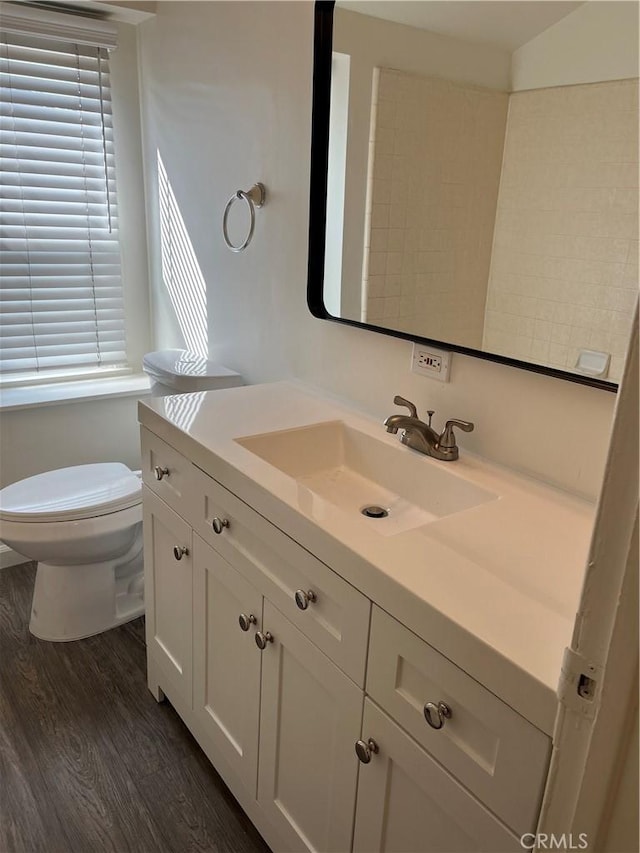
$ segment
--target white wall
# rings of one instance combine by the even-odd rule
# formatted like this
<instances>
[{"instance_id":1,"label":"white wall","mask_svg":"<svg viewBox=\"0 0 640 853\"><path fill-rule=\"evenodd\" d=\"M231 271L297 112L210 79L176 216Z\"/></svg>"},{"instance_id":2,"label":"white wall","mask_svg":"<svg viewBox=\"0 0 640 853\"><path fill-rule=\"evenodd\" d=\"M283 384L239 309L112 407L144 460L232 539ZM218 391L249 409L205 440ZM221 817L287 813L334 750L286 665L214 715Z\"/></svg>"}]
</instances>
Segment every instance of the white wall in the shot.
<instances>
[{"instance_id":1,"label":"white wall","mask_svg":"<svg viewBox=\"0 0 640 853\"><path fill-rule=\"evenodd\" d=\"M633 78L638 76L638 41L639 7L637 3L624 0L609 0L602 2L587 2L514 52L512 59L512 91L527 89Z\"/></svg>"},{"instance_id":2,"label":"white wall","mask_svg":"<svg viewBox=\"0 0 640 853\"><path fill-rule=\"evenodd\" d=\"M137 398L126 397L57 405L6 412L1 415L0 466L0 487L47 470L94 462L123 462L133 469L140 468L139 430L137 422Z\"/></svg>"},{"instance_id":3,"label":"white wall","mask_svg":"<svg viewBox=\"0 0 640 853\"><path fill-rule=\"evenodd\" d=\"M139 468L140 457L137 427L136 402L132 398L112 399L0 412L0 487L33 474L52 469L86 462L119 461ZM139 102L135 27L121 22L118 26L118 47L111 55L112 98L114 117L114 135L117 148L116 172L119 202L119 224L122 246L122 269L125 300L127 345L132 367L140 371L142 356L150 347L150 319L145 223L145 210L142 183L142 149L140 137Z\"/></svg>"},{"instance_id":4,"label":"white wall","mask_svg":"<svg viewBox=\"0 0 640 853\"><path fill-rule=\"evenodd\" d=\"M306 304L306 288L313 21L312 2L229 3L165 2L158 4L156 19L141 26L147 181L154 185L156 150L159 146L207 285L211 353L253 383L297 375L381 418L392 411L394 393L415 400L421 410L436 408L435 422L455 416L476 421L476 432L462 438L463 447L584 494L595 495L599 490L615 396L606 392L459 355L454 358L450 385L445 385L408 373L411 345L405 341L312 318ZM224 248L220 230L222 211L228 196L237 188L247 188L258 179L267 184L267 205L258 213L254 241L246 253L235 255ZM159 313L170 309L154 276L155 327L161 332L171 326ZM162 346L171 342L169 334L157 340Z\"/></svg>"}]
</instances>

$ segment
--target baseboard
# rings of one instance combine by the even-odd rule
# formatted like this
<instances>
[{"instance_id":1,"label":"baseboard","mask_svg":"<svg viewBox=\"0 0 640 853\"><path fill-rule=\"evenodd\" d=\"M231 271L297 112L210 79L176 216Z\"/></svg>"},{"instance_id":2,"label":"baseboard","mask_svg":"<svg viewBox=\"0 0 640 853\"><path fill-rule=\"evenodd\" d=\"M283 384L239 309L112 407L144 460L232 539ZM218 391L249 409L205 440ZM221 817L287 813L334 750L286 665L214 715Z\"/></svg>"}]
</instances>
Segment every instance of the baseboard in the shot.
<instances>
[{"instance_id":1,"label":"baseboard","mask_svg":"<svg viewBox=\"0 0 640 853\"><path fill-rule=\"evenodd\" d=\"M14 551L3 543L0 543L0 570L6 568L26 562L28 562L28 558Z\"/></svg>"}]
</instances>

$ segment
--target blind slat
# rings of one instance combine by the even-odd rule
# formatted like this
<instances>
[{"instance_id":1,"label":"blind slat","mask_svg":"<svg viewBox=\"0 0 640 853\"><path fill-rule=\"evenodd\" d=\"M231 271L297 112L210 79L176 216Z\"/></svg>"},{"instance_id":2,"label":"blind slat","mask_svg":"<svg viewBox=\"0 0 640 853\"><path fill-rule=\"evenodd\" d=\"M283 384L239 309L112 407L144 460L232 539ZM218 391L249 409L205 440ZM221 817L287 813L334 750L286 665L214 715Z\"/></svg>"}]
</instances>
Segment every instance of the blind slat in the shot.
<instances>
[{"instance_id":1,"label":"blind slat","mask_svg":"<svg viewBox=\"0 0 640 853\"><path fill-rule=\"evenodd\" d=\"M4 139L0 142L0 156L19 161L23 159L33 159L43 161L51 160L62 163L76 163L103 166L106 153L107 163L113 156L109 151L105 152L102 143L88 135L81 139L79 132L77 137L68 137L39 134L24 134L22 138L17 141ZM73 149L68 148L71 139L77 147Z\"/></svg>"},{"instance_id":2,"label":"blind slat","mask_svg":"<svg viewBox=\"0 0 640 853\"><path fill-rule=\"evenodd\" d=\"M98 122L92 117L84 121L62 121L62 116L57 120L22 118L11 115L5 115L0 118L0 137L3 145L19 148L64 148L69 145L75 144L80 152L85 147L103 152L106 141L108 148L112 137L111 128L103 128L98 115ZM100 142L100 148L96 149L96 142Z\"/></svg>"},{"instance_id":3,"label":"blind slat","mask_svg":"<svg viewBox=\"0 0 640 853\"><path fill-rule=\"evenodd\" d=\"M89 138L97 136L103 137L110 142L112 135L112 125L104 111L90 109L85 109L84 103L78 103L75 108L71 107L61 108L52 106L45 109L19 104L3 102L0 98L0 130L8 143L19 144L23 136L29 141L29 134L37 134L36 139L44 136L65 137L82 133Z\"/></svg>"},{"instance_id":4,"label":"blind slat","mask_svg":"<svg viewBox=\"0 0 640 853\"><path fill-rule=\"evenodd\" d=\"M106 200L106 193L96 192L86 192L86 201L77 200L77 194L72 191L60 197L61 194L48 193L45 197L40 196L34 197L35 193L24 194L20 188L11 188L3 187L3 193L4 197L0 206L6 215L15 217L19 215L28 217L39 216L55 220L68 210L70 215L75 215L85 210L91 215L100 216Z\"/></svg>"},{"instance_id":5,"label":"blind slat","mask_svg":"<svg viewBox=\"0 0 640 853\"><path fill-rule=\"evenodd\" d=\"M64 294L70 287L75 288L80 286L97 287L120 287L120 281L119 268L102 266L97 268L86 265L81 272L68 273L63 277L56 275L31 275L31 283L28 289L34 299L40 291L47 293L51 290L55 290L63 280L66 286L61 289ZM1 299L5 300L10 293L24 293L24 287L22 283L23 277L9 275L3 272L4 279Z\"/></svg>"},{"instance_id":6,"label":"blind slat","mask_svg":"<svg viewBox=\"0 0 640 853\"><path fill-rule=\"evenodd\" d=\"M56 66L80 63L81 67L87 66L92 67L97 61L96 49L81 45L76 43L59 41L49 47L44 42L33 39L21 40L17 38L5 38L4 34L0 34L0 42L4 43L1 54L3 58L9 57L11 61L50 66Z\"/></svg>"},{"instance_id":7,"label":"blind slat","mask_svg":"<svg viewBox=\"0 0 640 853\"><path fill-rule=\"evenodd\" d=\"M70 214L66 219L61 215L54 216L45 214L27 213L22 214L5 212L6 226L0 229L0 236L9 239L19 239L30 240L32 236L37 239L54 239L67 236L81 239L89 235L95 240L102 236L106 239L114 239L109 230L109 221L106 213L99 216L88 215L84 217ZM111 223L115 226L112 218Z\"/></svg>"},{"instance_id":8,"label":"blind slat","mask_svg":"<svg viewBox=\"0 0 640 853\"><path fill-rule=\"evenodd\" d=\"M38 199L58 198L71 200L80 189L87 191L90 195L94 193L106 194L104 175L98 178L90 178L85 175L41 175L25 172L19 173L15 171L2 171L2 178L3 196L7 198L18 197Z\"/></svg>"},{"instance_id":9,"label":"blind slat","mask_svg":"<svg viewBox=\"0 0 640 853\"><path fill-rule=\"evenodd\" d=\"M7 159L6 164L0 160L3 176L13 173L22 175L25 180L30 174L37 177L44 175L52 179L58 176L63 179L70 178L87 177L87 179L105 180L105 172L104 163L95 166L76 162L64 162L60 160L56 160L53 156L44 161L28 158L23 156L19 161L14 159ZM115 171L112 163L107 163L107 176L110 184L114 181ZM9 152L9 157L13 158L13 152Z\"/></svg>"},{"instance_id":10,"label":"blind slat","mask_svg":"<svg viewBox=\"0 0 640 853\"><path fill-rule=\"evenodd\" d=\"M15 257L3 262L3 273L9 277L18 275L23 281L25 273L30 272L33 279L33 288L37 286L37 279L65 281L83 275L119 275L120 268L119 263L113 261L110 256L94 253L92 257L92 263L87 262L86 257L76 256L69 257L64 264L59 255L53 256L43 255L43 259L52 258L56 264L56 269L53 275L49 268L50 263L37 263L31 255L31 263L17 262ZM0 295L4 292L0 288Z\"/></svg>"}]
</instances>

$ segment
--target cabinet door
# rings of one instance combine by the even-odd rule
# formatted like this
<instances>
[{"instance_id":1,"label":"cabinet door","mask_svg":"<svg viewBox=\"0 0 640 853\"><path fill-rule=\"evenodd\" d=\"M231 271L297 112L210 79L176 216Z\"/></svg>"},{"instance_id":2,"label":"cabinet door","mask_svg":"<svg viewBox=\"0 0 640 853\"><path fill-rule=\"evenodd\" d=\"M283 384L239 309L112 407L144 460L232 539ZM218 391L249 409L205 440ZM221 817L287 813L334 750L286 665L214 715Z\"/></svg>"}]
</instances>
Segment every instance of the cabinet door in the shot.
<instances>
[{"instance_id":1,"label":"cabinet door","mask_svg":"<svg viewBox=\"0 0 640 853\"><path fill-rule=\"evenodd\" d=\"M379 750L377 754L372 754L370 762L360 767L353 853L454 853L522 851L519 840L478 801L474 798L370 700L366 698L362 732L364 741L373 738Z\"/></svg>"},{"instance_id":2,"label":"cabinet door","mask_svg":"<svg viewBox=\"0 0 640 853\"><path fill-rule=\"evenodd\" d=\"M145 582L146 633L148 654L162 679L161 687L172 697L177 696L180 703L185 703L189 709L192 705L192 534L189 525L144 486L143 515Z\"/></svg>"},{"instance_id":3,"label":"cabinet door","mask_svg":"<svg viewBox=\"0 0 640 853\"><path fill-rule=\"evenodd\" d=\"M262 596L219 554L194 534L194 712L203 732L210 741L213 753L220 755L255 798L257 781L261 654L255 642L255 634L262 624ZM248 630L242 630L239 619L242 613L247 620Z\"/></svg>"},{"instance_id":4,"label":"cabinet door","mask_svg":"<svg viewBox=\"0 0 640 853\"><path fill-rule=\"evenodd\" d=\"M264 600L263 631L273 635L273 641L267 644L262 656L262 684L258 802L279 833L289 851L337 851L345 853L351 846L358 764L353 745L360 729L363 692L269 602Z\"/></svg>"}]
</instances>

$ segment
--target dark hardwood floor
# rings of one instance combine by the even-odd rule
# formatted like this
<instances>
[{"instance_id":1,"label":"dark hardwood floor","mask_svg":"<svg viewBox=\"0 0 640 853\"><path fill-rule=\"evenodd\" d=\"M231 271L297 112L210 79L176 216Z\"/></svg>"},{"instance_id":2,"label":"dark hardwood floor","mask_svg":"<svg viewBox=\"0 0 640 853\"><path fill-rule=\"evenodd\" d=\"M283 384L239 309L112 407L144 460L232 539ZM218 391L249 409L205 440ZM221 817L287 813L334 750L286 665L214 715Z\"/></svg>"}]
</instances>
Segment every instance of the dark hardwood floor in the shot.
<instances>
[{"instance_id":1,"label":"dark hardwood floor","mask_svg":"<svg viewBox=\"0 0 640 853\"><path fill-rule=\"evenodd\" d=\"M86 640L67 643L51 643L38 640L27 631L35 563L0 570L0 853L185 853L208 850L217 853L270 853L265 844L168 702L157 704L146 688L144 630L143 618Z\"/></svg>"}]
</instances>

